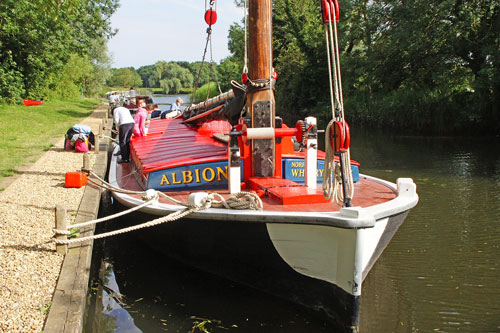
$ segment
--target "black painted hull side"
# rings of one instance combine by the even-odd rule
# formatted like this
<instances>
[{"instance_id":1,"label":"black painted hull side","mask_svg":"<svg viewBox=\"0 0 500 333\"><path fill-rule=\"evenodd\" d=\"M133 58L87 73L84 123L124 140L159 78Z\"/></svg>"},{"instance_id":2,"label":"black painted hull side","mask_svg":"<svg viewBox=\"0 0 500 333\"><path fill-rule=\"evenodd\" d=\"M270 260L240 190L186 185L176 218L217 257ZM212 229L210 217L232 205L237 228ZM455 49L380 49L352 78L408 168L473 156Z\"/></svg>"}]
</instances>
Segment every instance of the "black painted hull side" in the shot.
<instances>
[{"instance_id":1,"label":"black painted hull side","mask_svg":"<svg viewBox=\"0 0 500 333\"><path fill-rule=\"evenodd\" d=\"M352 295L331 283L309 277L298 273L285 263L273 246L264 223L255 223L191 220L185 219L180 221L172 222L140 231L139 235L151 248L196 268L263 291L288 300L303 306L320 314L337 327L339 332L356 332L359 325L360 297Z\"/></svg>"}]
</instances>

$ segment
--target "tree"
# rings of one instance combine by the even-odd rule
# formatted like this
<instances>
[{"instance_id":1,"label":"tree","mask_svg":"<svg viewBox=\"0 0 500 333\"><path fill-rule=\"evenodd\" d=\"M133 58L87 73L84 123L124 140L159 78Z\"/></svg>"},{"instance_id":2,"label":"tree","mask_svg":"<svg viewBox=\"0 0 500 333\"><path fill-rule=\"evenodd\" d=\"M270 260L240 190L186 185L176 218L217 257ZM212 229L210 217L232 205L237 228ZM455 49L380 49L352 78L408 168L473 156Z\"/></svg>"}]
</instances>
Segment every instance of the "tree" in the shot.
<instances>
[{"instance_id":1,"label":"tree","mask_svg":"<svg viewBox=\"0 0 500 333\"><path fill-rule=\"evenodd\" d=\"M83 94L87 96L95 96L100 93L107 80L111 75L111 59L108 54L107 41L104 37L100 37L93 40L91 43L88 56L86 57L90 66L90 70L86 72L86 74L81 82L77 82L80 86Z\"/></svg>"},{"instance_id":2,"label":"tree","mask_svg":"<svg viewBox=\"0 0 500 333\"><path fill-rule=\"evenodd\" d=\"M96 59L91 56L93 44L96 40L106 39L114 34L111 28L109 18L118 6L117 0L93 0L79 1L75 0L61 1L25 0L19 1L5 0L0 3L0 71L3 75L0 81L0 101L6 101L11 102L22 97L39 97L53 94L54 86L59 80L61 73L73 55L77 55L88 59L91 63Z\"/></svg>"},{"instance_id":3,"label":"tree","mask_svg":"<svg viewBox=\"0 0 500 333\"><path fill-rule=\"evenodd\" d=\"M228 48L231 53L231 57L233 61L237 62L241 62L243 68L244 54L244 26L240 26L238 23L234 22L229 28L228 37Z\"/></svg>"},{"instance_id":4,"label":"tree","mask_svg":"<svg viewBox=\"0 0 500 333\"><path fill-rule=\"evenodd\" d=\"M211 82L202 86L198 89L196 91L194 97L192 94L191 99L197 103L203 101L207 99L215 96L219 94L218 88L216 83L215 82Z\"/></svg>"},{"instance_id":5,"label":"tree","mask_svg":"<svg viewBox=\"0 0 500 333\"><path fill-rule=\"evenodd\" d=\"M128 67L126 68L112 69L112 74L110 78L107 82L107 85L115 87L128 87L141 86L142 82L141 78L133 67Z\"/></svg>"},{"instance_id":6,"label":"tree","mask_svg":"<svg viewBox=\"0 0 500 333\"><path fill-rule=\"evenodd\" d=\"M191 87L193 83L193 76L190 71L186 67L181 67L178 63L172 62L158 61L154 66L148 82L150 87L161 87L165 94L174 93L178 93L182 88L187 87Z\"/></svg>"},{"instance_id":7,"label":"tree","mask_svg":"<svg viewBox=\"0 0 500 333\"><path fill-rule=\"evenodd\" d=\"M457 1L449 8L448 25L455 29L446 29L448 39L453 47L453 51L457 58L455 62L456 67L462 65L471 72L470 89L466 88L461 90L468 98L468 106L477 110L477 114L482 123L493 125L496 133L500 133L500 38L499 34L500 28L500 3L476 0L467 2Z\"/></svg>"},{"instance_id":8,"label":"tree","mask_svg":"<svg viewBox=\"0 0 500 333\"><path fill-rule=\"evenodd\" d=\"M137 72L140 76L143 83L143 86L149 86L149 80L154 70L154 65L145 65L147 66L142 66L139 68L138 68Z\"/></svg>"},{"instance_id":9,"label":"tree","mask_svg":"<svg viewBox=\"0 0 500 333\"><path fill-rule=\"evenodd\" d=\"M222 91L228 91L233 88L231 86L231 81L234 80L238 82L241 80L242 66L237 62L233 61L233 57L229 57L222 60L221 62L217 67L217 71L220 85Z\"/></svg>"},{"instance_id":10,"label":"tree","mask_svg":"<svg viewBox=\"0 0 500 333\"><path fill-rule=\"evenodd\" d=\"M385 1L351 0L340 2L339 42L346 116L349 120L415 132L451 133L475 130L482 133L500 131L500 36L500 3L483 0L409 1L389 0ZM287 116L289 110L299 110L293 114L301 117L312 112L325 120L330 117L324 29L319 16L319 1L275 0L273 21L274 33L274 64L279 76L276 88L277 113Z\"/></svg>"},{"instance_id":11,"label":"tree","mask_svg":"<svg viewBox=\"0 0 500 333\"><path fill-rule=\"evenodd\" d=\"M358 91L352 90L354 96L364 97L365 105L359 105L354 114L366 119L366 110L371 110L371 120L386 124L391 123L404 129L421 132L425 130L436 132L455 132L465 129L471 130L500 129L498 113L498 99L499 53L499 36L492 31L500 28L500 4L481 0L463 2L459 0L422 2L416 1L392 1L364 2L366 15L365 26L368 37L363 39L361 59L358 63L365 74L363 79L357 82Z\"/></svg>"},{"instance_id":12,"label":"tree","mask_svg":"<svg viewBox=\"0 0 500 333\"><path fill-rule=\"evenodd\" d=\"M190 63L191 73L193 76L195 81L198 79L198 86L196 87L200 87L212 81L215 81L215 74L214 69L216 72L217 71L217 67L216 65L209 62L205 62L204 61L202 70L200 74L200 69L202 65L201 61ZM197 83L194 81L193 85ZM215 65L215 70L214 67L211 67ZM199 75L199 80L198 77Z\"/></svg>"}]
</instances>

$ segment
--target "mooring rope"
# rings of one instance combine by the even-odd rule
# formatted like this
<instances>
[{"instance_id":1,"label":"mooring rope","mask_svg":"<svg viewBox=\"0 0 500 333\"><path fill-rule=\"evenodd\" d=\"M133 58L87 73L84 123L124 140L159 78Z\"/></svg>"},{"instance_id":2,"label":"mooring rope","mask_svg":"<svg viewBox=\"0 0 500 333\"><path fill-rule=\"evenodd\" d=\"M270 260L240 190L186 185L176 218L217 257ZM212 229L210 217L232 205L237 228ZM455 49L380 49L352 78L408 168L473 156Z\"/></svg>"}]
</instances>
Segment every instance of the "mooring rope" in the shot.
<instances>
[{"instance_id":1,"label":"mooring rope","mask_svg":"<svg viewBox=\"0 0 500 333\"><path fill-rule=\"evenodd\" d=\"M247 1L249 0L244 0L244 62L243 73L248 73L248 54L247 37L248 33L247 29L248 23L247 24L248 12L248 8Z\"/></svg>"},{"instance_id":2,"label":"mooring rope","mask_svg":"<svg viewBox=\"0 0 500 333\"><path fill-rule=\"evenodd\" d=\"M70 244L84 242L88 240L92 240L104 238L113 236L141 229L158 225L167 222L171 222L177 220L194 212L201 208L194 207L192 208L187 208L181 211L177 211L165 216L148 222L133 226L117 230L95 235L65 240L59 239L54 238L53 241L57 244ZM54 230L57 234L60 230Z\"/></svg>"},{"instance_id":3,"label":"mooring rope","mask_svg":"<svg viewBox=\"0 0 500 333\"><path fill-rule=\"evenodd\" d=\"M158 197L146 201L142 204L124 211L114 214L98 219L93 220L86 222L75 224L68 226L71 229L81 228L93 225L120 217L127 214L140 209L149 205L156 201ZM67 235L71 233L69 230L65 230L53 229L56 234L63 235Z\"/></svg>"},{"instance_id":4,"label":"mooring rope","mask_svg":"<svg viewBox=\"0 0 500 333\"><path fill-rule=\"evenodd\" d=\"M92 171L92 170L88 170L89 174L98 180L100 184L88 178L92 183L103 188L120 193L129 194L140 194L145 202L137 206L116 214L102 218L67 226L67 230L54 229L54 234L53 241L57 244L69 244L104 238L158 225L163 223L175 221L195 212L212 208L222 208L240 210L250 209L253 210L260 210L264 207L261 200L255 193L247 192L239 192L226 199L221 195L217 193L207 193L199 205L191 205L178 200L162 192L150 189L146 191L132 191L119 188L107 182ZM186 208L180 211L175 211L165 216L137 225L96 235L89 236L72 239L57 239L56 236L61 235L70 235L69 229L73 229L80 228L111 220L138 210L157 202L160 196Z\"/></svg>"},{"instance_id":5,"label":"mooring rope","mask_svg":"<svg viewBox=\"0 0 500 333\"><path fill-rule=\"evenodd\" d=\"M114 142L117 143L118 141L118 139L108 136L104 135L103 135L99 138L105 139L109 139Z\"/></svg>"}]
</instances>

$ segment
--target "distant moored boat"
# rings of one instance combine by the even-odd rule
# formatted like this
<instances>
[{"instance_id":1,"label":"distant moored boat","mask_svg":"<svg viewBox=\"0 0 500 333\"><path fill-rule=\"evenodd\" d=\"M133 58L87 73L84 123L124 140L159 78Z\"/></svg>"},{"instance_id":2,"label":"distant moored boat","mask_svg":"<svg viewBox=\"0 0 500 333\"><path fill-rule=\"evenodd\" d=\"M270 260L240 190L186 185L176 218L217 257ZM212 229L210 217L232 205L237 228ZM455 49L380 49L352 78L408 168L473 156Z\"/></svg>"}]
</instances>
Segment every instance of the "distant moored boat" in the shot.
<instances>
[{"instance_id":1,"label":"distant moored boat","mask_svg":"<svg viewBox=\"0 0 500 333\"><path fill-rule=\"evenodd\" d=\"M24 100L24 105L26 106L39 105L43 104L43 98L35 100L25 99Z\"/></svg>"}]
</instances>

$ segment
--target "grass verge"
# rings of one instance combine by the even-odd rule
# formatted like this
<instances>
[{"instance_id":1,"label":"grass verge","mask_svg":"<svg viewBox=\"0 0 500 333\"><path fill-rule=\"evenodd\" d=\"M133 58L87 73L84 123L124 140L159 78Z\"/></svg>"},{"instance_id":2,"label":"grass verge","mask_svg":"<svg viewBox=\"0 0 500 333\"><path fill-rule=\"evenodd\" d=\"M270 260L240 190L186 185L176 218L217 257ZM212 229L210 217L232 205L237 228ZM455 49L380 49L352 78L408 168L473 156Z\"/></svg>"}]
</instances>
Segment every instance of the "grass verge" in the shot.
<instances>
[{"instance_id":1,"label":"grass verge","mask_svg":"<svg viewBox=\"0 0 500 333\"><path fill-rule=\"evenodd\" d=\"M5 177L11 176L16 173L16 169L28 162L34 162L45 151L52 147L51 141L55 138L63 136L69 128L91 114L94 110L94 106L100 102L98 99L86 99L84 100L56 101L45 102L41 106L0 105L0 181Z\"/></svg>"}]
</instances>

